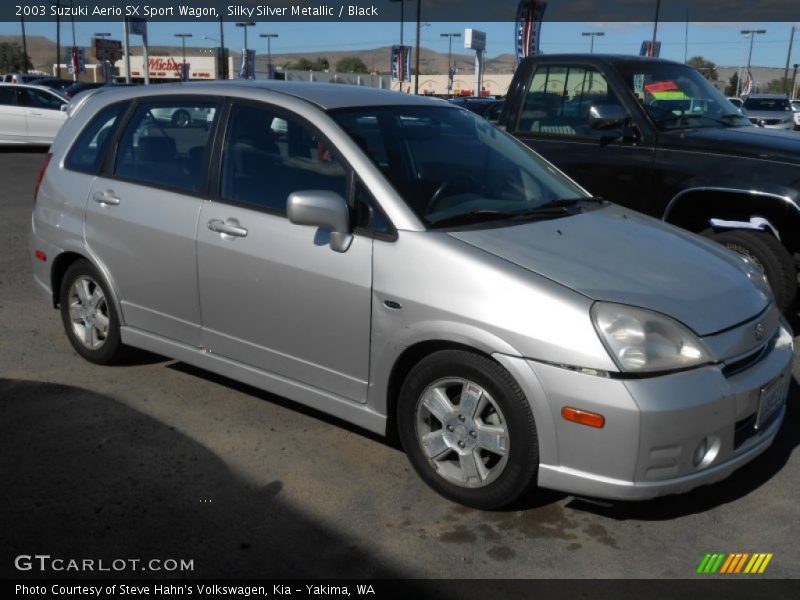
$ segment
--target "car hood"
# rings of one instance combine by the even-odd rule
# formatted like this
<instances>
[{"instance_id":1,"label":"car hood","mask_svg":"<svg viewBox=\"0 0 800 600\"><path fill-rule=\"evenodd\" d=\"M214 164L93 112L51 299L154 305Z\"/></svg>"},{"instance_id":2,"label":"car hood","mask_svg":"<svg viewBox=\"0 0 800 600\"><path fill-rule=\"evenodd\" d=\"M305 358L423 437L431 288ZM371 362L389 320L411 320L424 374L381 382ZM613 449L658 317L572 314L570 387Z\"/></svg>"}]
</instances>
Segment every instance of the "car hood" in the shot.
<instances>
[{"instance_id":1,"label":"car hood","mask_svg":"<svg viewBox=\"0 0 800 600\"><path fill-rule=\"evenodd\" d=\"M662 132L659 139L664 146L692 149L717 154L732 154L736 156L772 160L800 164L800 135L792 131L776 130L753 126L738 127L700 128Z\"/></svg>"},{"instance_id":2,"label":"car hood","mask_svg":"<svg viewBox=\"0 0 800 600\"><path fill-rule=\"evenodd\" d=\"M672 316L702 336L715 333L750 319L765 309L770 300L746 277L741 259L725 248L695 235L616 205L610 205L573 216L506 227L448 232L452 237L534 272L595 300L621 303L649 309Z\"/></svg>"}]
</instances>

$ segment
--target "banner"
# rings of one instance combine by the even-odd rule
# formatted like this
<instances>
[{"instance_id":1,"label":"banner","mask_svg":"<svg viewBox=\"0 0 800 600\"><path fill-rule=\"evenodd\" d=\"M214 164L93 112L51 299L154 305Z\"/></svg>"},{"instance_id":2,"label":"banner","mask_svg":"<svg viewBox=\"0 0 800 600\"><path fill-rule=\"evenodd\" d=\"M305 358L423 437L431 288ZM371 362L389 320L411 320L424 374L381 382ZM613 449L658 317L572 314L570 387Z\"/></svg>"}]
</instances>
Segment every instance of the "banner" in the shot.
<instances>
[{"instance_id":1,"label":"banner","mask_svg":"<svg viewBox=\"0 0 800 600\"><path fill-rule=\"evenodd\" d=\"M410 46L405 46L393 45L391 53L391 77L393 82L404 81L408 81L411 74L411 60L412 50Z\"/></svg>"},{"instance_id":2,"label":"banner","mask_svg":"<svg viewBox=\"0 0 800 600\"><path fill-rule=\"evenodd\" d=\"M515 26L515 49L517 64L527 57L540 54L540 41L541 25L547 4L547 0L521 0L519 4Z\"/></svg>"},{"instance_id":3,"label":"banner","mask_svg":"<svg viewBox=\"0 0 800 600\"><path fill-rule=\"evenodd\" d=\"M655 42L655 47L650 39L643 41L641 46L639 55L649 57L659 57L661 48L661 42Z\"/></svg>"},{"instance_id":4,"label":"banner","mask_svg":"<svg viewBox=\"0 0 800 600\"><path fill-rule=\"evenodd\" d=\"M144 18L127 17L128 32L131 34L145 36L147 33L147 22Z\"/></svg>"},{"instance_id":5,"label":"banner","mask_svg":"<svg viewBox=\"0 0 800 600\"><path fill-rule=\"evenodd\" d=\"M255 50L247 49L242 49L242 55L239 77L243 79L255 79Z\"/></svg>"},{"instance_id":6,"label":"banner","mask_svg":"<svg viewBox=\"0 0 800 600\"><path fill-rule=\"evenodd\" d=\"M85 59L85 50L81 47L65 47L65 59L64 61L70 74L86 74Z\"/></svg>"}]
</instances>

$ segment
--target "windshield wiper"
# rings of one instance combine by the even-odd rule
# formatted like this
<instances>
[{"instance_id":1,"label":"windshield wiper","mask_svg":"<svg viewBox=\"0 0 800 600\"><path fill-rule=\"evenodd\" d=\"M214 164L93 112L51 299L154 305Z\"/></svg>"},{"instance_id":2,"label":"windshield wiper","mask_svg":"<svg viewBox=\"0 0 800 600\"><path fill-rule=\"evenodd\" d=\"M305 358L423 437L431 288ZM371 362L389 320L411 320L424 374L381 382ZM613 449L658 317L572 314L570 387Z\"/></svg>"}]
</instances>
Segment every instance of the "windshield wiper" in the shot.
<instances>
[{"instance_id":1,"label":"windshield wiper","mask_svg":"<svg viewBox=\"0 0 800 600\"><path fill-rule=\"evenodd\" d=\"M500 220L518 220L555 218L563 216L578 214L583 209L574 206L583 201L605 202L600 198L596 197L582 197L576 198L557 199L524 211L503 211L487 209L479 209L443 218L430 224L434 228L458 225L465 225L478 222Z\"/></svg>"},{"instance_id":2,"label":"windshield wiper","mask_svg":"<svg viewBox=\"0 0 800 600\"><path fill-rule=\"evenodd\" d=\"M478 209L467 212L445 217L431 223L431 227L440 227L458 225L464 225L483 221L500 220L515 217L520 214L518 211L502 211L486 209Z\"/></svg>"}]
</instances>

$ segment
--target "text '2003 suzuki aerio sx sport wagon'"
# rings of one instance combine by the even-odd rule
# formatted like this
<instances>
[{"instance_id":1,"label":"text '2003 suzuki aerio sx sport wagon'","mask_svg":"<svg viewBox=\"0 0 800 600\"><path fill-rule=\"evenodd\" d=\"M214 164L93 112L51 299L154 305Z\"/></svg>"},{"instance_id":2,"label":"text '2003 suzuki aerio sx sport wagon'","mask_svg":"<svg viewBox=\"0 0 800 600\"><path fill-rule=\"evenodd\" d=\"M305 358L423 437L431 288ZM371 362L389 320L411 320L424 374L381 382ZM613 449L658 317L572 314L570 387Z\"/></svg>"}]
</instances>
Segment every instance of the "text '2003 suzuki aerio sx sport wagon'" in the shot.
<instances>
[{"instance_id":1,"label":"text '2003 suzuki aerio sx sport wagon'","mask_svg":"<svg viewBox=\"0 0 800 600\"><path fill-rule=\"evenodd\" d=\"M687 490L722 479L769 447L782 423L791 376L793 341L761 272L751 262L710 241L592 196L524 145L465 110L438 100L350 86L284 82L226 83L97 90L73 104L37 184L31 241L35 281L60 313L75 351L94 363L112 363L126 344L159 353L270 391L380 433L397 434L418 475L443 496L476 508L497 508L512 501L533 484L579 495L616 499L643 499ZM154 112L206 109L209 119L181 128L153 117Z\"/></svg>"}]
</instances>

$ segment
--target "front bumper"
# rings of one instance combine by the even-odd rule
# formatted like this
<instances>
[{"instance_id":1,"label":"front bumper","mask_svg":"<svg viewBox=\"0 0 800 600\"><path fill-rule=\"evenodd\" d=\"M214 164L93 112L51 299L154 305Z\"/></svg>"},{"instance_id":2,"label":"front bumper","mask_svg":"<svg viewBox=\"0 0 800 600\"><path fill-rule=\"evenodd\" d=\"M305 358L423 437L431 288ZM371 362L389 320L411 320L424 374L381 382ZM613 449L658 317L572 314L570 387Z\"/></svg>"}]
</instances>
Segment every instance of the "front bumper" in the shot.
<instances>
[{"instance_id":1,"label":"front bumper","mask_svg":"<svg viewBox=\"0 0 800 600\"><path fill-rule=\"evenodd\" d=\"M780 378L790 383L792 375L793 343L791 332L781 323L769 350L754 364L740 372L727 375L720 364L662 376L639 379L616 379L584 374L544 363L506 357L497 357L521 382L534 411L540 448L539 486L578 495L608 499L639 500L682 492L723 479L767 449L777 435L786 411L785 402L758 430L753 426L761 392L766 385ZM566 406L603 414L607 422L601 430L566 421L559 413ZM713 452L696 467L695 452L705 439Z\"/></svg>"}]
</instances>

